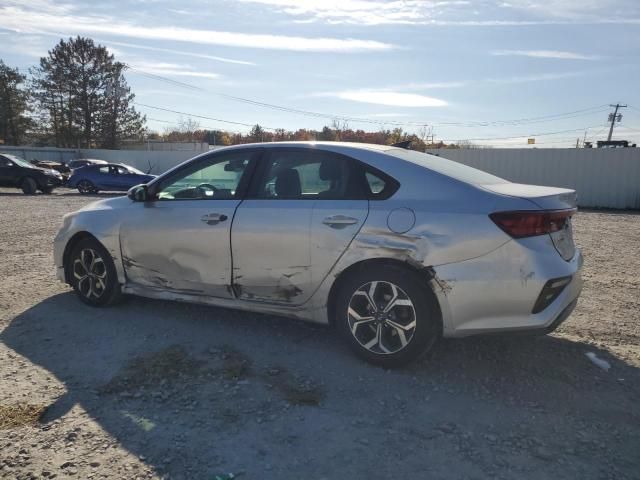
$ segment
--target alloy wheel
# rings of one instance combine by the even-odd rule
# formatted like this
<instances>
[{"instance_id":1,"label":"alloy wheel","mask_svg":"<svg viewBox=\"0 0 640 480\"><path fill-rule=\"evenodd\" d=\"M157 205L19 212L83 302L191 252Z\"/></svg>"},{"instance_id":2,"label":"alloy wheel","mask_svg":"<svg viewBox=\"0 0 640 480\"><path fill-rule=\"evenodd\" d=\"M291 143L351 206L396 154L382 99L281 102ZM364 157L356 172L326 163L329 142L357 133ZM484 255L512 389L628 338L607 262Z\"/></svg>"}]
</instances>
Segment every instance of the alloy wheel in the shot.
<instances>
[{"instance_id":1,"label":"alloy wheel","mask_svg":"<svg viewBox=\"0 0 640 480\"><path fill-rule=\"evenodd\" d=\"M413 303L407 294L399 287L391 282L383 281L372 281L361 286L352 294L348 307L348 322L351 333L360 345L371 352L377 354L394 354L405 348L414 337L416 326L416 315Z\"/></svg>"},{"instance_id":2,"label":"alloy wheel","mask_svg":"<svg viewBox=\"0 0 640 480\"><path fill-rule=\"evenodd\" d=\"M77 289L82 295L88 299L94 298L98 299L105 293L107 282L107 270L105 262L99 254L94 250L90 248L81 249L79 256L73 261L73 275L77 282Z\"/></svg>"},{"instance_id":3,"label":"alloy wheel","mask_svg":"<svg viewBox=\"0 0 640 480\"><path fill-rule=\"evenodd\" d=\"M85 180L83 180L78 183L78 189L80 193L85 194L92 193L94 189L93 185L89 181Z\"/></svg>"}]
</instances>

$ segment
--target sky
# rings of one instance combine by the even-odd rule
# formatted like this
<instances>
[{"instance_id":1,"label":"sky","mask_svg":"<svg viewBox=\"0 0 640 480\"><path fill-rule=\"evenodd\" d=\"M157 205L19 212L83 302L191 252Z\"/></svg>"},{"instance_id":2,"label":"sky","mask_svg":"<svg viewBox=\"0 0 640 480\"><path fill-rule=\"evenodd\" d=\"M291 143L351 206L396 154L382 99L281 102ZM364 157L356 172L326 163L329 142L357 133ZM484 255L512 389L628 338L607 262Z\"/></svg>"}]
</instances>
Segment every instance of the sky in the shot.
<instances>
[{"instance_id":1,"label":"sky","mask_svg":"<svg viewBox=\"0 0 640 480\"><path fill-rule=\"evenodd\" d=\"M26 72L62 38L79 35L93 38L130 67L125 75L136 96L136 108L146 115L149 129L161 132L191 115L204 128L246 132L256 122L268 128L320 128L336 118L352 127L371 131L400 127L412 133L422 133L422 125L430 125L436 141L455 142L466 139L475 144L499 147L526 147L529 136L535 138L537 147L574 147L578 138L593 141L607 138L609 104L627 104L613 137L640 142L640 0L325 0L321 1L301 0L115 0L108 2L68 0L0 0L0 58L7 64Z\"/></svg>"}]
</instances>

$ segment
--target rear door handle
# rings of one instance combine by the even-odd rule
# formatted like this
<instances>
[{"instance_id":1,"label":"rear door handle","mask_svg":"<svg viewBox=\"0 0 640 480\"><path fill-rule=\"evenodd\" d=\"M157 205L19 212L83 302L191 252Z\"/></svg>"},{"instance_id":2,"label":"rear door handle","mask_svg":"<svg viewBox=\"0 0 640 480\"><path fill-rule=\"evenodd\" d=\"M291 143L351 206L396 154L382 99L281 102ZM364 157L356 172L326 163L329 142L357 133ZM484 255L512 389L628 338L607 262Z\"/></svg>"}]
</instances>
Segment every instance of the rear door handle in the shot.
<instances>
[{"instance_id":1,"label":"rear door handle","mask_svg":"<svg viewBox=\"0 0 640 480\"><path fill-rule=\"evenodd\" d=\"M333 228L340 229L345 227L349 225L358 224L359 220L355 218L342 215L335 215L324 218L322 223L329 226Z\"/></svg>"},{"instance_id":2,"label":"rear door handle","mask_svg":"<svg viewBox=\"0 0 640 480\"><path fill-rule=\"evenodd\" d=\"M210 213L202 216L201 221L206 223L210 225L215 225L228 219L227 215L223 214L214 213Z\"/></svg>"}]
</instances>

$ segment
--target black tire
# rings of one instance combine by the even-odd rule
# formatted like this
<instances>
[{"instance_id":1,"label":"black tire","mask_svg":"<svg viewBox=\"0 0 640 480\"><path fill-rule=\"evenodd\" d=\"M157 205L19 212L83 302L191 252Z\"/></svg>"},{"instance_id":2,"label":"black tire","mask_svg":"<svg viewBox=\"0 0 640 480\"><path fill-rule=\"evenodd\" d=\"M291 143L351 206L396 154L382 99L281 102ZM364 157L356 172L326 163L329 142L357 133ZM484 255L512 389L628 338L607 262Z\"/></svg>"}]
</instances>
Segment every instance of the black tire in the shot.
<instances>
[{"instance_id":1,"label":"black tire","mask_svg":"<svg viewBox=\"0 0 640 480\"><path fill-rule=\"evenodd\" d=\"M427 285L427 280L410 269L394 265L375 266L363 268L349 274L339 285L335 304L336 326L353 351L367 362L387 368L399 367L415 360L428 352L442 335L442 320L439 306L436 297ZM378 282L373 290L375 307L369 307L372 282ZM389 301L395 294L398 301L386 313L383 308L389 305ZM377 339L378 343L368 348L366 346ZM364 320L357 326L356 322L370 317L375 320ZM413 324L414 328L406 328Z\"/></svg>"},{"instance_id":2,"label":"black tire","mask_svg":"<svg viewBox=\"0 0 640 480\"><path fill-rule=\"evenodd\" d=\"M113 260L107 250L96 240L92 238L86 238L79 241L74 247L69 257L65 270L71 285L80 299L86 304L97 307L107 306L117 303L122 297L121 288L117 278L117 274Z\"/></svg>"},{"instance_id":3,"label":"black tire","mask_svg":"<svg viewBox=\"0 0 640 480\"><path fill-rule=\"evenodd\" d=\"M53 192L54 188L55 187L45 187L41 189L42 193L47 194L51 194Z\"/></svg>"},{"instance_id":4,"label":"black tire","mask_svg":"<svg viewBox=\"0 0 640 480\"><path fill-rule=\"evenodd\" d=\"M84 195L97 193L98 191L94 184L90 181L85 179L78 181L77 188L80 194Z\"/></svg>"},{"instance_id":5,"label":"black tire","mask_svg":"<svg viewBox=\"0 0 640 480\"><path fill-rule=\"evenodd\" d=\"M24 194L28 195L32 195L36 193L37 189L37 184L35 180L33 178L29 177L25 177L21 182L20 187Z\"/></svg>"}]
</instances>

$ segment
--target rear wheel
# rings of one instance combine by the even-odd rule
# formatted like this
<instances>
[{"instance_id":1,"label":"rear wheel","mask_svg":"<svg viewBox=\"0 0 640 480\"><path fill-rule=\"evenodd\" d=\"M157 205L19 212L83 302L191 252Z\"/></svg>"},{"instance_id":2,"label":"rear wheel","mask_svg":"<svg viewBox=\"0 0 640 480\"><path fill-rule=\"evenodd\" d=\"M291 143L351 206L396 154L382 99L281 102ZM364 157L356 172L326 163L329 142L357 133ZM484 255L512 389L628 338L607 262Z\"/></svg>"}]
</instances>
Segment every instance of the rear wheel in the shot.
<instances>
[{"instance_id":1,"label":"rear wheel","mask_svg":"<svg viewBox=\"0 0 640 480\"><path fill-rule=\"evenodd\" d=\"M393 265L382 267L378 266L361 270L349 275L341 284L336 303L337 325L346 341L357 355L371 363L385 367L398 367L413 361L431 349L441 335L441 317L436 298L426 284L426 280L413 271Z\"/></svg>"},{"instance_id":2,"label":"rear wheel","mask_svg":"<svg viewBox=\"0 0 640 480\"><path fill-rule=\"evenodd\" d=\"M51 194L53 192L54 188L55 187L45 187L40 190L45 194Z\"/></svg>"},{"instance_id":3,"label":"rear wheel","mask_svg":"<svg viewBox=\"0 0 640 480\"><path fill-rule=\"evenodd\" d=\"M85 194L97 193L98 190L97 190L95 186L91 181L87 180L80 180L77 185L77 188L80 194L87 195Z\"/></svg>"},{"instance_id":4,"label":"rear wheel","mask_svg":"<svg viewBox=\"0 0 640 480\"><path fill-rule=\"evenodd\" d=\"M76 293L83 302L92 306L106 306L119 301L122 295L113 260L105 248L96 240L92 238L86 238L78 242L73 249L66 266L67 276Z\"/></svg>"},{"instance_id":5,"label":"rear wheel","mask_svg":"<svg viewBox=\"0 0 640 480\"><path fill-rule=\"evenodd\" d=\"M36 181L32 178L31 177L27 177L22 180L22 181L20 186L24 194L30 195L35 194L37 189L37 185Z\"/></svg>"}]
</instances>

